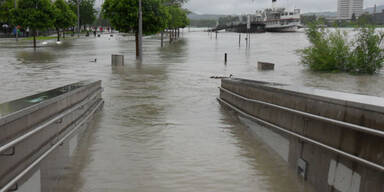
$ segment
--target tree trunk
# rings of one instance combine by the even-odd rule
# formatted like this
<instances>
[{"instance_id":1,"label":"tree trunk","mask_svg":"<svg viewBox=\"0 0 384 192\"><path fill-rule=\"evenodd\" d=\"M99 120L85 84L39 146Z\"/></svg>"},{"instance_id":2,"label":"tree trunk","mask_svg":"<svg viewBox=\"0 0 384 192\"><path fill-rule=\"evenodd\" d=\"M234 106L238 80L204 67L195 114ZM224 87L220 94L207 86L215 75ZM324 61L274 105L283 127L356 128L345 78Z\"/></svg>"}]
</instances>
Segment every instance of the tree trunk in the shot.
<instances>
[{"instance_id":1,"label":"tree trunk","mask_svg":"<svg viewBox=\"0 0 384 192\"><path fill-rule=\"evenodd\" d=\"M65 29L63 29L63 37L65 40Z\"/></svg>"},{"instance_id":2,"label":"tree trunk","mask_svg":"<svg viewBox=\"0 0 384 192\"><path fill-rule=\"evenodd\" d=\"M59 43L60 39L60 29L57 28L56 31L57 29L57 40Z\"/></svg>"},{"instance_id":3,"label":"tree trunk","mask_svg":"<svg viewBox=\"0 0 384 192\"><path fill-rule=\"evenodd\" d=\"M180 38L180 28L176 29L178 30L178 38Z\"/></svg>"},{"instance_id":4,"label":"tree trunk","mask_svg":"<svg viewBox=\"0 0 384 192\"><path fill-rule=\"evenodd\" d=\"M36 30L33 30L33 47L36 48Z\"/></svg>"},{"instance_id":5,"label":"tree trunk","mask_svg":"<svg viewBox=\"0 0 384 192\"><path fill-rule=\"evenodd\" d=\"M136 56L139 57L140 56L139 53L140 55L139 50L139 39L138 35L139 35L137 30L135 34L136 48Z\"/></svg>"},{"instance_id":6,"label":"tree trunk","mask_svg":"<svg viewBox=\"0 0 384 192\"><path fill-rule=\"evenodd\" d=\"M164 43L164 31L161 31L161 47L163 47Z\"/></svg>"}]
</instances>

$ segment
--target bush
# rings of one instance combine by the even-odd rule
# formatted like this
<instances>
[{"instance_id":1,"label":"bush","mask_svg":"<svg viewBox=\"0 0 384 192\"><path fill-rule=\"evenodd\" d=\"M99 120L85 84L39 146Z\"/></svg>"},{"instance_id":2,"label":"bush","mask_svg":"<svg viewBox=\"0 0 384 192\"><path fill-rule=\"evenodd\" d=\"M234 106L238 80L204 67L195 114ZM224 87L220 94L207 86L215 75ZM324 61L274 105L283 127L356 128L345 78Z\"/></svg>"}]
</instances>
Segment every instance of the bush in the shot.
<instances>
[{"instance_id":1,"label":"bush","mask_svg":"<svg viewBox=\"0 0 384 192\"><path fill-rule=\"evenodd\" d=\"M348 71L354 73L365 73L372 74L379 70L383 66L384 60L384 50L380 47L384 37L384 33L378 34L375 33L375 28L372 27L360 28L357 39L353 43L354 48L351 53L350 60L347 67Z\"/></svg>"},{"instance_id":2,"label":"bush","mask_svg":"<svg viewBox=\"0 0 384 192\"><path fill-rule=\"evenodd\" d=\"M375 32L375 28L371 27L364 27L359 30L356 40L352 41L348 41L346 32L342 32L338 29L335 31L331 31L321 27L319 27L315 24L311 24L308 30L306 30L306 34L312 46L299 51L301 58L301 63L308 66L312 70L316 71L335 72L340 71L354 73L367 73L372 74L378 71L382 67L384 60L384 50L380 46L383 41L384 33L378 34Z\"/></svg>"}]
</instances>

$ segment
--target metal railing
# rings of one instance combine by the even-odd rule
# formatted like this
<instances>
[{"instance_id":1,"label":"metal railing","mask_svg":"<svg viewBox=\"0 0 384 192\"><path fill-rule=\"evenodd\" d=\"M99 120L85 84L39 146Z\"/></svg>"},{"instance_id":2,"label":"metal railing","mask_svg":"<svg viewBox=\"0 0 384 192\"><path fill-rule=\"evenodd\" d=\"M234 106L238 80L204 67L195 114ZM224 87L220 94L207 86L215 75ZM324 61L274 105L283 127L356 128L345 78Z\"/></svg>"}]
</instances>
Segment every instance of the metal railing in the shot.
<instances>
[{"instance_id":1,"label":"metal railing","mask_svg":"<svg viewBox=\"0 0 384 192\"><path fill-rule=\"evenodd\" d=\"M70 131L61 139L53 145L37 159L32 163L25 169L15 177L2 188L1 187L0 192L6 192L16 185L18 181L26 175L32 170L43 160L52 152L66 140L79 129L85 124L100 107L104 102L101 100L96 104L95 104L93 108L86 117L79 122L75 123L74 128Z\"/></svg>"},{"instance_id":2,"label":"metal railing","mask_svg":"<svg viewBox=\"0 0 384 192\"><path fill-rule=\"evenodd\" d=\"M260 100L250 99L228 90L220 87L219 89L232 95L242 99L246 101L263 105L293 113L304 116L309 118L326 122L335 125L343 127L352 129L356 131L362 132L374 135L379 136L384 138L384 131L377 130L358 125L341 121L309 113L289 108L261 101Z\"/></svg>"},{"instance_id":3,"label":"metal railing","mask_svg":"<svg viewBox=\"0 0 384 192\"><path fill-rule=\"evenodd\" d=\"M94 92L94 94L69 109L50 119L42 123L32 130L17 138L1 146L0 147L0 154L10 149L19 143L41 131L52 124L58 121L59 121L67 115L81 108L91 100L92 100L97 97L97 95L101 93L103 89L99 89Z\"/></svg>"},{"instance_id":4,"label":"metal railing","mask_svg":"<svg viewBox=\"0 0 384 192\"><path fill-rule=\"evenodd\" d=\"M288 130L279 126L261 119L247 113L235 106L222 99L218 98L218 101L224 104L233 110L242 115L248 118L278 130L289 135L296 137L302 140L316 145L333 152L343 156L349 159L363 164L378 170L384 173L384 166L375 163L343 151L339 149L330 146L294 132ZM328 121L328 118L322 117L307 113L272 104L261 101L256 100L247 98L223 88L219 88L222 90L230 94L239 98L247 101L264 105L291 112L293 112L305 116L329 122L335 123L336 120ZM348 123L343 122L338 125L348 126L350 128ZM367 133L372 133L366 131L367 127L362 127L365 129L359 130ZM375 130L372 134L378 135ZM356 127L352 129L357 130ZM361 127L363 126L358 126Z\"/></svg>"}]
</instances>

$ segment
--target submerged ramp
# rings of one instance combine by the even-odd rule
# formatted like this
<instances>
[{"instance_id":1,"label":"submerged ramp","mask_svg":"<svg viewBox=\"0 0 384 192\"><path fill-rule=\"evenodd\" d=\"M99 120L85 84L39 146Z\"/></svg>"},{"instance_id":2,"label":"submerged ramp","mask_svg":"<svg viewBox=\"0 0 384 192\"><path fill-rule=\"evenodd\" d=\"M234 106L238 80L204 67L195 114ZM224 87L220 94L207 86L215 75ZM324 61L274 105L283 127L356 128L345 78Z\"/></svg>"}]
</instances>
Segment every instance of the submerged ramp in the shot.
<instances>
[{"instance_id":1,"label":"submerged ramp","mask_svg":"<svg viewBox=\"0 0 384 192\"><path fill-rule=\"evenodd\" d=\"M0 104L0 192L14 191L23 192L39 192L54 191L60 177L63 173L65 167L69 162L80 138L79 136L85 129L91 125L91 121L97 110L101 108L103 104L101 96L102 90L100 81L94 82L81 82L65 86L35 95L13 101L6 103Z\"/></svg>"},{"instance_id":2,"label":"submerged ramp","mask_svg":"<svg viewBox=\"0 0 384 192\"><path fill-rule=\"evenodd\" d=\"M223 105L235 111L253 130L295 170L319 191L324 192L338 191L343 192L380 192L384 190L384 99L382 98L300 87L241 79L228 78L222 80L219 100ZM264 126L260 130L258 126L251 126L255 122Z\"/></svg>"}]
</instances>

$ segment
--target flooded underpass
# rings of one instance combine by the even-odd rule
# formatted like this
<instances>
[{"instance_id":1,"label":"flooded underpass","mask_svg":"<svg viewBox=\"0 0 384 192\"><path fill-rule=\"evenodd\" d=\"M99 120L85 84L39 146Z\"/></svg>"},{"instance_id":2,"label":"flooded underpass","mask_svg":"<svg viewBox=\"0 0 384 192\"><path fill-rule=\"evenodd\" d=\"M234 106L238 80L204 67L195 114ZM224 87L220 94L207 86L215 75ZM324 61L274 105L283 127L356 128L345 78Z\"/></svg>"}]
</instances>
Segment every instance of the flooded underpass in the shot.
<instances>
[{"instance_id":1,"label":"flooded underpass","mask_svg":"<svg viewBox=\"0 0 384 192\"><path fill-rule=\"evenodd\" d=\"M323 74L308 72L299 62L295 51L308 45L304 33L293 33L275 34L271 33L253 34L251 48L245 49L245 39L239 48L238 34L230 33L219 33L218 38L203 32L184 32L182 39L161 49L158 38L146 38L144 44L144 62L136 62L134 54L134 42L132 37L104 35L100 38L86 38L65 41L62 45L49 44L34 51L27 42L22 41L17 44L12 40L0 40L0 81L2 85L0 89L0 103L67 84L88 79L103 81L105 106L97 117L94 129L90 129L76 153L75 157L57 191L105 192L138 191L290 191L312 191L288 166L285 161L254 136L248 128L239 122L237 118L220 106L216 99L219 93L218 88L220 81L208 78L218 75L239 77L267 81L295 84L369 95L384 96L383 75L379 74L372 76L353 76L345 74ZM268 72L257 71L257 61L276 62L276 70ZM125 54L125 66L113 67L110 62L112 54ZM228 53L228 62L224 64L224 53Z\"/></svg>"}]
</instances>

